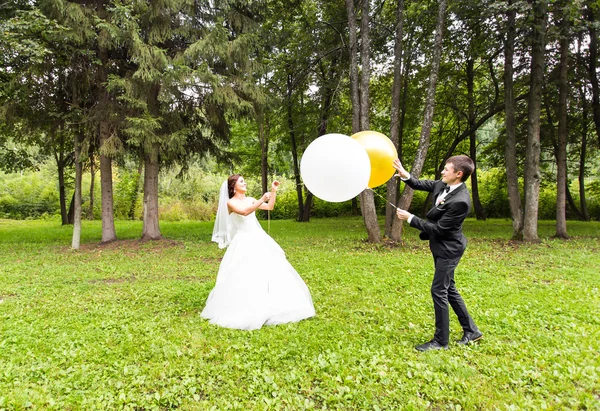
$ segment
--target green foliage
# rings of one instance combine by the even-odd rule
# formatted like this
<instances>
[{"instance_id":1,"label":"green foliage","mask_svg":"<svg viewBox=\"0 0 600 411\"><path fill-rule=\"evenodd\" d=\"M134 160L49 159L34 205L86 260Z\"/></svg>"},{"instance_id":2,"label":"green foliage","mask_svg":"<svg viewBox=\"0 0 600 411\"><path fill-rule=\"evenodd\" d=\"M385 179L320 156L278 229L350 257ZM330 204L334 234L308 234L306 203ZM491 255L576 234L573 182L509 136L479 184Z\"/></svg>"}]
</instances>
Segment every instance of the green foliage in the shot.
<instances>
[{"instance_id":1,"label":"green foliage","mask_svg":"<svg viewBox=\"0 0 600 411\"><path fill-rule=\"evenodd\" d=\"M8 136L3 133L7 130L4 127L0 126L0 169L6 173L15 173L24 170L38 170L44 160L37 147L28 146L20 144L15 144L14 140L14 136Z\"/></svg>"},{"instance_id":2,"label":"green foliage","mask_svg":"<svg viewBox=\"0 0 600 411\"><path fill-rule=\"evenodd\" d=\"M600 332L597 319L600 253L599 223L568 222L572 240L553 240L554 222L540 222L541 244L510 243L511 225L507 220L465 221L465 231L471 242L456 272L456 282L485 338L480 343L465 348L452 343L448 352L417 353L413 346L432 337L434 323L429 290L433 264L427 245L408 227L404 247L364 244L364 229L361 217L311 220L308 225L289 221L271 221L270 232L311 290L317 313L315 319L249 332L223 329L209 324L198 316L213 285L223 251L210 241L212 223L161 223L161 231L170 240L137 242L142 222L116 222L121 241L100 247L100 222L83 222L81 251L68 250L72 228L53 222L0 220L0 410L38 409L47 410L83 409L284 410L330 409L347 410L594 410L600 403ZM452 340L460 338L460 326L453 315L451 322Z\"/></svg>"},{"instance_id":3,"label":"green foliage","mask_svg":"<svg viewBox=\"0 0 600 411\"><path fill-rule=\"evenodd\" d=\"M25 61L32 63L40 63L48 56L52 54L52 50L48 47L48 43L60 36L64 36L66 29L42 14L39 9L26 7L28 8L16 11L14 16L8 19L0 19L0 32L3 34L0 37L0 67L10 67L16 65L21 64Z\"/></svg>"},{"instance_id":4,"label":"green foliage","mask_svg":"<svg viewBox=\"0 0 600 411\"><path fill-rule=\"evenodd\" d=\"M47 166L38 172L26 172L15 174L5 174L0 171L0 218L10 218L14 219L37 218L60 214L60 208L56 178L51 169Z\"/></svg>"},{"instance_id":5,"label":"green foliage","mask_svg":"<svg viewBox=\"0 0 600 411\"><path fill-rule=\"evenodd\" d=\"M142 210L135 206L139 206L143 200L140 184L141 177L136 170L130 170L119 168L118 170L118 174L113 182L115 188L113 196L114 206L114 212L116 217L125 219L129 218L133 211L133 216L141 216Z\"/></svg>"},{"instance_id":6,"label":"green foliage","mask_svg":"<svg viewBox=\"0 0 600 411\"><path fill-rule=\"evenodd\" d=\"M492 168L485 172L478 172L477 176L479 185L480 200L484 206L486 215L491 218L505 218L510 217L510 208L508 200L507 181L504 169L497 168ZM540 192L540 201L543 202L542 197L552 193ZM539 217L550 219L554 217L553 216ZM468 181L467 186L472 187ZM523 194L521 188L521 199ZM553 197L556 198L555 192ZM544 201L547 203L550 201Z\"/></svg>"},{"instance_id":7,"label":"green foliage","mask_svg":"<svg viewBox=\"0 0 600 411\"><path fill-rule=\"evenodd\" d=\"M160 213L160 219L166 221L214 221L215 216L217 209L217 203L210 203L197 199L189 201L183 201L178 199L166 198L161 198Z\"/></svg>"},{"instance_id":8,"label":"green foliage","mask_svg":"<svg viewBox=\"0 0 600 411\"><path fill-rule=\"evenodd\" d=\"M214 172L215 164L199 164L190 165L185 171L180 168L163 169L159 181L159 216L166 221L184 221L188 220L211 221L214 217L217 207L220 186L229 174ZM60 214L54 166L52 162L40 163L41 171L12 174L0 174L0 184L5 185L0 191L0 214L6 218L37 218L44 215ZM143 193L141 176L133 164L124 164L113 169L115 219L143 219ZM505 176L501 168L478 172L480 199L489 218L510 218ZM298 214L298 204L294 178L271 175L268 184L277 178L282 184L278 192L275 209L267 216L272 219L296 219ZM333 203L314 198L311 214L313 218L348 216L352 214L351 202ZM556 196L555 187L551 184L540 187L539 219L555 219ZM589 212L592 220L600 220L600 182L590 179L586 186L586 198ZM425 212L427 193L418 191L414 195L410 210L420 216ZM248 183L248 195L257 198L262 195L260 177L244 174ZM383 216L385 208L385 186L375 187L375 201L378 214ZM94 209L93 213L94 219L101 219L101 197L100 184L96 175ZM89 200L90 175L85 173L83 177L83 207L86 211ZM575 202L579 208L578 183L574 179L569 187ZM567 207L569 218L576 218L575 214ZM258 218L267 218L266 213L258 213ZM67 197L69 201L73 192L70 188Z\"/></svg>"}]
</instances>

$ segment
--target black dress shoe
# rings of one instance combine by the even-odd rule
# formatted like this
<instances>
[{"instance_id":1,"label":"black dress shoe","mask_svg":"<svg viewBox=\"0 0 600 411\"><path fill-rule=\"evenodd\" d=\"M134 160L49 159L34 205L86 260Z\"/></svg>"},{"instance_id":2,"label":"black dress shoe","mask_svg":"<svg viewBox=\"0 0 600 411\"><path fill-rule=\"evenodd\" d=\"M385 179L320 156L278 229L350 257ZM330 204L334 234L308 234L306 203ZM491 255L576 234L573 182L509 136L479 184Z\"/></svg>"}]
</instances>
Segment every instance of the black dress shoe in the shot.
<instances>
[{"instance_id":1,"label":"black dress shoe","mask_svg":"<svg viewBox=\"0 0 600 411\"><path fill-rule=\"evenodd\" d=\"M428 342L417 346L416 345L416 350L423 352L431 350L446 350L448 349L448 345L443 345L436 341L437 340L432 340Z\"/></svg>"},{"instance_id":2,"label":"black dress shoe","mask_svg":"<svg viewBox=\"0 0 600 411\"><path fill-rule=\"evenodd\" d=\"M470 344L468 343L476 342L482 339L483 338L483 334L478 330L478 331L472 333L470 332L465 332L460 340L457 341L457 344L466 345Z\"/></svg>"}]
</instances>

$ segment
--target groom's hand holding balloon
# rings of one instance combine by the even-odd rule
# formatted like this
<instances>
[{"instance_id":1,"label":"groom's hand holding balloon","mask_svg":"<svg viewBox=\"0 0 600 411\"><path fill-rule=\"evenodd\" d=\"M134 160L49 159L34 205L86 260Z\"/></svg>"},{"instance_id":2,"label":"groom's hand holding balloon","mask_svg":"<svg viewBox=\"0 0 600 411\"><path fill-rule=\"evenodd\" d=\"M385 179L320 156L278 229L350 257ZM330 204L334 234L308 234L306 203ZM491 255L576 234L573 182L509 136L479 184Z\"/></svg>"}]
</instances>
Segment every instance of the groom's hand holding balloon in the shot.
<instances>
[{"instance_id":1,"label":"groom's hand holding balloon","mask_svg":"<svg viewBox=\"0 0 600 411\"><path fill-rule=\"evenodd\" d=\"M401 161L399 159L395 159L392 164L393 168L397 170L398 173L394 176L397 176L403 179L407 179L410 177L410 173L407 172L402 165Z\"/></svg>"}]
</instances>

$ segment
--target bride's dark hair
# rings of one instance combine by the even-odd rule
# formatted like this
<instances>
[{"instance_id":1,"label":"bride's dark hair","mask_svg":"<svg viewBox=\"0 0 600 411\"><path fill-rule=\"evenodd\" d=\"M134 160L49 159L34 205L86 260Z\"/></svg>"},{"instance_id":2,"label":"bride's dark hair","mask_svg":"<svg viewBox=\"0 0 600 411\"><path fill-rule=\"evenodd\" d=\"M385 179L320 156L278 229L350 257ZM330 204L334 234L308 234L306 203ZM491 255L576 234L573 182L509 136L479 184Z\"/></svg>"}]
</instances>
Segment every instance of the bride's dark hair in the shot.
<instances>
[{"instance_id":1,"label":"bride's dark hair","mask_svg":"<svg viewBox=\"0 0 600 411\"><path fill-rule=\"evenodd\" d=\"M228 193L230 200L233 196L235 191L235 186L237 182L237 181L240 177L240 174L232 174L228 179Z\"/></svg>"}]
</instances>

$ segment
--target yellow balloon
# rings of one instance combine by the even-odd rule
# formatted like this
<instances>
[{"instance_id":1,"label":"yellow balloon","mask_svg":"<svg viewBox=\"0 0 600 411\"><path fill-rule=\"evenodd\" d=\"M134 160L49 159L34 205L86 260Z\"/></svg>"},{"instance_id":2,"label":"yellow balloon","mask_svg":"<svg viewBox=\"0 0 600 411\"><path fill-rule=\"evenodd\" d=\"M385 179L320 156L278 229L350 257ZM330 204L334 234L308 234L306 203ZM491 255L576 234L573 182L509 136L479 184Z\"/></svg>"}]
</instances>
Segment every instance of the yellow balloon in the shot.
<instances>
[{"instance_id":1,"label":"yellow balloon","mask_svg":"<svg viewBox=\"0 0 600 411\"><path fill-rule=\"evenodd\" d=\"M351 136L359 142L366 150L371 164L371 173L368 185L371 189L385 183L394 175L395 171L392 165L393 161L398 157L396 148L388 137L381 133L368 130L359 132Z\"/></svg>"}]
</instances>

